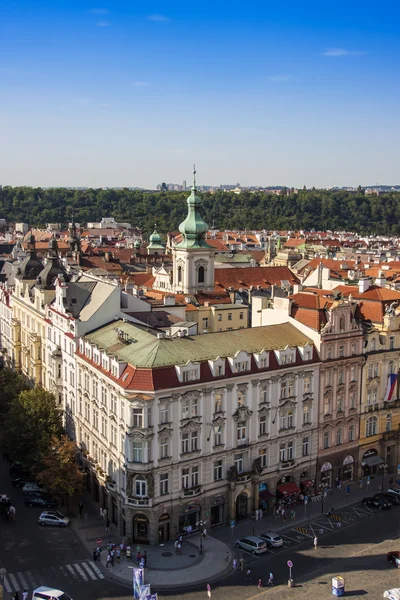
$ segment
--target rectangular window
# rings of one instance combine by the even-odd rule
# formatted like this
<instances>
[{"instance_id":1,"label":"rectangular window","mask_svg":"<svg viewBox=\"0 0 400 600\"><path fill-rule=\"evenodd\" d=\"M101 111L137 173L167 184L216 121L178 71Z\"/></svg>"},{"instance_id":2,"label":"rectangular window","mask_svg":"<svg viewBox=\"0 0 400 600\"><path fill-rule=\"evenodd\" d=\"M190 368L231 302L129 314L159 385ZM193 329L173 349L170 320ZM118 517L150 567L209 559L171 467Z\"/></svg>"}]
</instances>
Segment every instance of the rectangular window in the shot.
<instances>
[{"instance_id":1,"label":"rectangular window","mask_svg":"<svg viewBox=\"0 0 400 600\"><path fill-rule=\"evenodd\" d=\"M351 367L351 380L352 382L356 381L356 369L355 367Z\"/></svg>"},{"instance_id":2,"label":"rectangular window","mask_svg":"<svg viewBox=\"0 0 400 600\"><path fill-rule=\"evenodd\" d=\"M185 489L189 488L189 468L186 468L182 469L182 476L181 478L182 488Z\"/></svg>"},{"instance_id":3,"label":"rectangular window","mask_svg":"<svg viewBox=\"0 0 400 600\"><path fill-rule=\"evenodd\" d=\"M328 449L330 445L329 434L329 432L327 431L325 432L324 433L324 449Z\"/></svg>"},{"instance_id":4,"label":"rectangular window","mask_svg":"<svg viewBox=\"0 0 400 600\"><path fill-rule=\"evenodd\" d=\"M390 336L389 341L389 349L392 350L394 349L395 345L395 340L394 336Z\"/></svg>"},{"instance_id":5,"label":"rectangular window","mask_svg":"<svg viewBox=\"0 0 400 600\"><path fill-rule=\"evenodd\" d=\"M93 395L97 400L98 398L98 382L95 378L92 383L92 391Z\"/></svg>"},{"instance_id":6,"label":"rectangular window","mask_svg":"<svg viewBox=\"0 0 400 600\"><path fill-rule=\"evenodd\" d=\"M107 421L105 416L102 416L102 434L106 439L107 437Z\"/></svg>"},{"instance_id":7,"label":"rectangular window","mask_svg":"<svg viewBox=\"0 0 400 600\"><path fill-rule=\"evenodd\" d=\"M214 395L214 412L217 413L222 411L223 410L222 405L223 405L222 394L218 393Z\"/></svg>"},{"instance_id":8,"label":"rectangular window","mask_svg":"<svg viewBox=\"0 0 400 600\"><path fill-rule=\"evenodd\" d=\"M379 373L379 367L378 363L375 363L374 366L374 377L378 377Z\"/></svg>"},{"instance_id":9,"label":"rectangular window","mask_svg":"<svg viewBox=\"0 0 400 600\"><path fill-rule=\"evenodd\" d=\"M294 396L295 382L293 380L289 380L291 381L288 381L288 395L289 397L293 397Z\"/></svg>"},{"instance_id":10,"label":"rectangular window","mask_svg":"<svg viewBox=\"0 0 400 600\"><path fill-rule=\"evenodd\" d=\"M143 426L143 410L139 408L134 408L132 412L133 426L133 427L137 427L142 428Z\"/></svg>"},{"instance_id":11,"label":"rectangular window","mask_svg":"<svg viewBox=\"0 0 400 600\"><path fill-rule=\"evenodd\" d=\"M191 433L191 451L196 451L198 448L198 434L196 431Z\"/></svg>"},{"instance_id":12,"label":"rectangular window","mask_svg":"<svg viewBox=\"0 0 400 600\"><path fill-rule=\"evenodd\" d=\"M111 444L115 446L116 446L117 440L117 430L115 426L111 425Z\"/></svg>"},{"instance_id":13,"label":"rectangular window","mask_svg":"<svg viewBox=\"0 0 400 600\"><path fill-rule=\"evenodd\" d=\"M116 414L117 412L117 399L115 395L111 393L110 398L111 406L110 408L112 413Z\"/></svg>"},{"instance_id":14,"label":"rectangular window","mask_svg":"<svg viewBox=\"0 0 400 600\"><path fill-rule=\"evenodd\" d=\"M223 320L222 319L222 314L220 314L222 313L218 314L217 319L219 321Z\"/></svg>"},{"instance_id":15,"label":"rectangular window","mask_svg":"<svg viewBox=\"0 0 400 600\"><path fill-rule=\"evenodd\" d=\"M101 401L104 406L108 405L107 404L107 391L105 387L103 386L102 385L101 392Z\"/></svg>"},{"instance_id":16,"label":"rectangular window","mask_svg":"<svg viewBox=\"0 0 400 600\"><path fill-rule=\"evenodd\" d=\"M214 445L216 446L221 445L223 444L222 435L222 425L220 425L214 427Z\"/></svg>"},{"instance_id":17,"label":"rectangular window","mask_svg":"<svg viewBox=\"0 0 400 600\"><path fill-rule=\"evenodd\" d=\"M160 423L163 424L168 423L169 421L169 412L168 407L161 407L160 410Z\"/></svg>"},{"instance_id":18,"label":"rectangular window","mask_svg":"<svg viewBox=\"0 0 400 600\"><path fill-rule=\"evenodd\" d=\"M304 378L304 393L310 393L311 391L311 377L307 376L305 377Z\"/></svg>"},{"instance_id":19,"label":"rectangular window","mask_svg":"<svg viewBox=\"0 0 400 600\"><path fill-rule=\"evenodd\" d=\"M181 452L184 453L189 452L189 433L185 433L183 434L182 435L182 439Z\"/></svg>"},{"instance_id":20,"label":"rectangular window","mask_svg":"<svg viewBox=\"0 0 400 600\"><path fill-rule=\"evenodd\" d=\"M286 429L287 425L285 424L287 423L286 416L287 416L286 411L280 414L280 429Z\"/></svg>"},{"instance_id":21,"label":"rectangular window","mask_svg":"<svg viewBox=\"0 0 400 600\"><path fill-rule=\"evenodd\" d=\"M169 445L168 440L162 440L160 444L160 458L167 458L169 455Z\"/></svg>"},{"instance_id":22,"label":"rectangular window","mask_svg":"<svg viewBox=\"0 0 400 600\"><path fill-rule=\"evenodd\" d=\"M353 392L352 391L349 395L349 405L350 409L352 409L356 408L356 394Z\"/></svg>"},{"instance_id":23,"label":"rectangular window","mask_svg":"<svg viewBox=\"0 0 400 600\"><path fill-rule=\"evenodd\" d=\"M93 426L98 432L99 426L99 414L97 410L95 409L93 409Z\"/></svg>"},{"instance_id":24,"label":"rectangular window","mask_svg":"<svg viewBox=\"0 0 400 600\"><path fill-rule=\"evenodd\" d=\"M338 396L337 399L337 412L343 412L344 410L344 401L343 396Z\"/></svg>"},{"instance_id":25,"label":"rectangular window","mask_svg":"<svg viewBox=\"0 0 400 600\"><path fill-rule=\"evenodd\" d=\"M291 410L290 409L287 413L287 424L288 428L290 428L294 426L293 419L293 411Z\"/></svg>"},{"instance_id":26,"label":"rectangular window","mask_svg":"<svg viewBox=\"0 0 400 600\"><path fill-rule=\"evenodd\" d=\"M202 317L202 322L203 328L208 328L208 319L209 318L205 317L203 319Z\"/></svg>"},{"instance_id":27,"label":"rectangular window","mask_svg":"<svg viewBox=\"0 0 400 600\"><path fill-rule=\"evenodd\" d=\"M341 345L339 347L339 356L340 358L344 357L344 347L345 346Z\"/></svg>"},{"instance_id":28,"label":"rectangular window","mask_svg":"<svg viewBox=\"0 0 400 600\"><path fill-rule=\"evenodd\" d=\"M260 368L267 368L268 366L268 357L264 357L260 359Z\"/></svg>"},{"instance_id":29,"label":"rectangular window","mask_svg":"<svg viewBox=\"0 0 400 600\"><path fill-rule=\"evenodd\" d=\"M288 460L292 460L294 456L294 445L292 441L291 441L287 443L287 458Z\"/></svg>"},{"instance_id":30,"label":"rectangular window","mask_svg":"<svg viewBox=\"0 0 400 600\"><path fill-rule=\"evenodd\" d=\"M239 422L237 426L237 439L238 441L245 440L246 438L246 425L245 423L241 423Z\"/></svg>"},{"instance_id":31,"label":"rectangular window","mask_svg":"<svg viewBox=\"0 0 400 600\"><path fill-rule=\"evenodd\" d=\"M309 437L307 436L305 437L303 437L302 446L302 456L308 456L309 454Z\"/></svg>"},{"instance_id":32,"label":"rectangular window","mask_svg":"<svg viewBox=\"0 0 400 600\"><path fill-rule=\"evenodd\" d=\"M242 473L244 469L243 456L243 454L239 454L235 455L235 465L238 473Z\"/></svg>"},{"instance_id":33,"label":"rectangular window","mask_svg":"<svg viewBox=\"0 0 400 600\"><path fill-rule=\"evenodd\" d=\"M326 374L326 386L331 386L332 384L332 372L330 369Z\"/></svg>"},{"instance_id":34,"label":"rectangular window","mask_svg":"<svg viewBox=\"0 0 400 600\"><path fill-rule=\"evenodd\" d=\"M304 404L306 405L303 405L303 424L309 424L311 421L310 407L308 404Z\"/></svg>"},{"instance_id":35,"label":"rectangular window","mask_svg":"<svg viewBox=\"0 0 400 600\"><path fill-rule=\"evenodd\" d=\"M338 427L336 431L336 445L341 445L343 441L343 431L341 427Z\"/></svg>"},{"instance_id":36,"label":"rectangular window","mask_svg":"<svg viewBox=\"0 0 400 600\"><path fill-rule=\"evenodd\" d=\"M222 365L218 365L216 369L216 374L217 376L221 376L224 375L224 366Z\"/></svg>"},{"instance_id":37,"label":"rectangular window","mask_svg":"<svg viewBox=\"0 0 400 600\"><path fill-rule=\"evenodd\" d=\"M189 418L189 403L190 402L186 401L182 403L182 419L186 419Z\"/></svg>"},{"instance_id":38,"label":"rectangular window","mask_svg":"<svg viewBox=\"0 0 400 600\"><path fill-rule=\"evenodd\" d=\"M122 433L121 432L120 439L120 451L123 453L125 453L125 435Z\"/></svg>"},{"instance_id":39,"label":"rectangular window","mask_svg":"<svg viewBox=\"0 0 400 600\"><path fill-rule=\"evenodd\" d=\"M136 494L134 495L141 497L146 497L147 495L147 490L146 481L141 479L136 479L135 484L135 490Z\"/></svg>"},{"instance_id":40,"label":"rectangular window","mask_svg":"<svg viewBox=\"0 0 400 600\"><path fill-rule=\"evenodd\" d=\"M241 312L239 314L239 319L242 320L244 319L244 314L245 313Z\"/></svg>"},{"instance_id":41,"label":"rectangular window","mask_svg":"<svg viewBox=\"0 0 400 600\"><path fill-rule=\"evenodd\" d=\"M193 399L192 401L191 408L191 417L198 416L198 404L197 399Z\"/></svg>"},{"instance_id":42,"label":"rectangular window","mask_svg":"<svg viewBox=\"0 0 400 600\"><path fill-rule=\"evenodd\" d=\"M195 486L197 486L199 483L199 467L197 466L195 466L191 468L191 483L192 487Z\"/></svg>"},{"instance_id":43,"label":"rectangular window","mask_svg":"<svg viewBox=\"0 0 400 600\"><path fill-rule=\"evenodd\" d=\"M263 449L259 449L259 457L261 462L261 466L262 468L266 468L268 465L268 460L267 449L265 448L261 448Z\"/></svg>"},{"instance_id":44,"label":"rectangular window","mask_svg":"<svg viewBox=\"0 0 400 600\"><path fill-rule=\"evenodd\" d=\"M280 397L282 398L286 398L287 396L287 385L286 381L282 382L281 383L281 390Z\"/></svg>"},{"instance_id":45,"label":"rectangular window","mask_svg":"<svg viewBox=\"0 0 400 600\"><path fill-rule=\"evenodd\" d=\"M268 384L262 384L260 394L260 399L261 403L265 403L268 402Z\"/></svg>"},{"instance_id":46,"label":"rectangular window","mask_svg":"<svg viewBox=\"0 0 400 600\"><path fill-rule=\"evenodd\" d=\"M120 400L120 418L123 420L125 420L125 404L123 400Z\"/></svg>"},{"instance_id":47,"label":"rectangular window","mask_svg":"<svg viewBox=\"0 0 400 600\"><path fill-rule=\"evenodd\" d=\"M328 348L327 351L327 359L332 359L332 348Z\"/></svg>"},{"instance_id":48,"label":"rectangular window","mask_svg":"<svg viewBox=\"0 0 400 600\"><path fill-rule=\"evenodd\" d=\"M166 474L160 474L160 495L165 495L169 493L169 480L168 473L164 473Z\"/></svg>"},{"instance_id":49,"label":"rectangular window","mask_svg":"<svg viewBox=\"0 0 400 600\"><path fill-rule=\"evenodd\" d=\"M228 313L228 320L231 321L232 319L232 313Z\"/></svg>"},{"instance_id":50,"label":"rectangular window","mask_svg":"<svg viewBox=\"0 0 400 600\"><path fill-rule=\"evenodd\" d=\"M279 458L281 462L285 462L286 460L286 445L285 443L281 443L279 449Z\"/></svg>"},{"instance_id":51,"label":"rectangular window","mask_svg":"<svg viewBox=\"0 0 400 600\"><path fill-rule=\"evenodd\" d=\"M259 435L265 435L267 432L267 420L266 415L262 415L261 417L260 415L259 428Z\"/></svg>"},{"instance_id":52,"label":"rectangular window","mask_svg":"<svg viewBox=\"0 0 400 600\"><path fill-rule=\"evenodd\" d=\"M143 447L142 443L138 442L133 442L133 462L142 463L143 461Z\"/></svg>"},{"instance_id":53,"label":"rectangular window","mask_svg":"<svg viewBox=\"0 0 400 600\"><path fill-rule=\"evenodd\" d=\"M237 403L238 407L246 405L245 404L245 397L243 393L239 391L237 393Z\"/></svg>"},{"instance_id":54,"label":"rectangular window","mask_svg":"<svg viewBox=\"0 0 400 600\"><path fill-rule=\"evenodd\" d=\"M217 481L222 480L223 476L223 469L222 460L219 460L214 463L214 481Z\"/></svg>"},{"instance_id":55,"label":"rectangular window","mask_svg":"<svg viewBox=\"0 0 400 600\"><path fill-rule=\"evenodd\" d=\"M340 385L344 384L344 371L342 370L340 370L338 376L338 384Z\"/></svg>"},{"instance_id":56,"label":"rectangular window","mask_svg":"<svg viewBox=\"0 0 400 600\"><path fill-rule=\"evenodd\" d=\"M368 379L371 379L373 376L373 366L374 365L370 364L368 366Z\"/></svg>"}]
</instances>

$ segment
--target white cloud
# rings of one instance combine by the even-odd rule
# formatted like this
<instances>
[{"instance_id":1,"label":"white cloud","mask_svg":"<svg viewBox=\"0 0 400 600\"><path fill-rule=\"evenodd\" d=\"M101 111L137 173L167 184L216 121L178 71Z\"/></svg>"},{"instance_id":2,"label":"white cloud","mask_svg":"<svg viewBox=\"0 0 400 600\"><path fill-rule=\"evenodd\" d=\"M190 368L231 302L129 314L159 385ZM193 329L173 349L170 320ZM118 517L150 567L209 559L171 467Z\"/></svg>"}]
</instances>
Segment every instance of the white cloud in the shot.
<instances>
[{"instance_id":1,"label":"white cloud","mask_svg":"<svg viewBox=\"0 0 400 600\"><path fill-rule=\"evenodd\" d=\"M107 15L109 12L109 10L105 8L92 8L94 9L90 9L86 12L90 13L94 15L101 16Z\"/></svg>"},{"instance_id":2,"label":"white cloud","mask_svg":"<svg viewBox=\"0 0 400 600\"><path fill-rule=\"evenodd\" d=\"M264 78L266 81L274 83L275 82L284 82L288 81L293 78L292 77L290 74L279 74L277 75L267 76Z\"/></svg>"},{"instance_id":3,"label":"white cloud","mask_svg":"<svg viewBox=\"0 0 400 600\"><path fill-rule=\"evenodd\" d=\"M110 21L101 20L103 21L98 21L96 24L97 27L102 27L100 28L108 27L112 24L111 23Z\"/></svg>"},{"instance_id":4,"label":"white cloud","mask_svg":"<svg viewBox=\"0 0 400 600\"><path fill-rule=\"evenodd\" d=\"M167 16L159 14L152 14L148 16L147 19L151 21L162 22L166 22L170 20Z\"/></svg>"},{"instance_id":5,"label":"white cloud","mask_svg":"<svg viewBox=\"0 0 400 600\"><path fill-rule=\"evenodd\" d=\"M351 51L341 48L329 48L322 52L323 57L324 56L331 57L339 57L349 55L361 55L365 54L365 52L359 51Z\"/></svg>"},{"instance_id":6,"label":"white cloud","mask_svg":"<svg viewBox=\"0 0 400 600\"><path fill-rule=\"evenodd\" d=\"M134 86L139 87L144 87L149 85L149 83L145 81L134 81L133 84Z\"/></svg>"}]
</instances>

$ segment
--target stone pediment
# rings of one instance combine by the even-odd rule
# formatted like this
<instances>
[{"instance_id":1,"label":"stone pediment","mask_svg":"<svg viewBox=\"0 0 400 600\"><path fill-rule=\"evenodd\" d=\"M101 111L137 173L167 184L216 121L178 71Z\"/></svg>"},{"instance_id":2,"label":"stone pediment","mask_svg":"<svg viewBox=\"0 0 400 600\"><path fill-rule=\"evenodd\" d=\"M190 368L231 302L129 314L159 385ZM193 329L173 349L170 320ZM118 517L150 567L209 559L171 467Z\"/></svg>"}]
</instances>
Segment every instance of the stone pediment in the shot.
<instances>
[{"instance_id":1,"label":"stone pediment","mask_svg":"<svg viewBox=\"0 0 400 600\"><path fill-rule=\"evenodd\" d=\"M153 438L154 437L154 433L148 429L130 428L128 428L127 436L135 441L139 441L142 442Z\"/></svg>"},{"instance_id":2,"label":"stone pediment","mask_svg":"<svg viewBox=\"0 0 400 600\"><path fill-rule=\"evenodd\" d=\"M220 416L218 416L212 420L212 425L215 427L221 426L225 424L226 419Z\"/></svg>"},{"instance_id":3,"label":"stone pediment","mask_svg":"<svg viewBox=\"0 0 400 600\"><path fill-rule=\"evenodd\" d=\"M196 421L191 419L182 426L181 427L181 432L185 433L187 432L198 431L201 427L201 423L197 422Z\"/></svg>"},{"instance_id":4,"label":"stone pediment","mask_svg":"<svg viewBox=\"0 0 400 600\"><path fill-rule=\"evenodd\" d=\"M264 406L264 407L259 410L259 416L267 416L269 414L270 410L270 408Z\"/></svg>"},{"instance_id":5,"label":"stone pediment","mask_svg":"<svg viewBox=\"0 0 400 600\"><path fill-rule=\"evenodd\" d=\"M252 411L246 406L241 406L237 408L237 409L233 414L233 418L238 421L245 421L249 419L252 414Z\"/></svg>"},{"instance_id":6,"label":"stone pediment","mask_svg":"<svg viewBox=\"0 0 400 600\"><path fill-rule=\"evenodd\" d=\"M173 429L167 426L163 426L165 427L161 427L158 431L158 435L159 437L168 438L172 436L173 430Z\"/></svg>"},{"instance_id":7,"label":"stone pediment","mask_svg":"<svg viewBox=\"0 0 400 600\"><path fill-rule=\"evenodd\" d=\"M189 391L184 394L181 395L181 400L186 400L190 401L192 400L199 399L200 397L200 392L196 391Z\"/></svg>"},{"instance_id":8,"label":"stone pediment","mask_svg":"<svg viewBox=\"0 0 400 600\"><path fill-rule=\"evenodd\" d=\"M287 409L292 409L296 408L296 404L293 400L287 399L286 401L281 403L279 407L280 410Z\"/></svg>"}]
</instances>

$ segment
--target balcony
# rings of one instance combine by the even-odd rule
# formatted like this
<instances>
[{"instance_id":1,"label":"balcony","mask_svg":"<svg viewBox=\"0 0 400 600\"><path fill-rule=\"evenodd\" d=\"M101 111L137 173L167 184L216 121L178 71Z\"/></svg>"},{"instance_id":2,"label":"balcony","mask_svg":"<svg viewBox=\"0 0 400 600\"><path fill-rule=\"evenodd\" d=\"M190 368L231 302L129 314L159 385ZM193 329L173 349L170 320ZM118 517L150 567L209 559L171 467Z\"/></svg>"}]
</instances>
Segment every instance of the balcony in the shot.
<instances>
[{"instance_id":1,"label":"balcony","mask_svg":"<svg viewBox=\"0 0 400 600\"><path fill-rule=\"evenodd\" d=\"M127 460L125 465L128 472L132 472L131 471L136 473L141 472L145 472L149 471L153 469L153 461L143 462L136 462Z\"/></svg>"},{"instance_id":2,"label":"balcony","mask_svg":"<svg viewBox=\"0 0 400 600\"><path fill-rule=\"evenodd\" d=\"M184 488L182 491L181 497L188 498L192 498L197 496L201 494L201 487L200 485L196 485L189 488Z\"/></svg>"},{"instance_id":3,"label":"balcony","mask_svg":"<svg viewBox=\"0 0 400 600\"><path fill-rule=\"evenodd\" d=\"M280 464L280 470L284 470L292 468L295 464L295 460L291 459L292 460L282 461Z\"/></svg>"},{"instance_id":4,"label":"balcony","mask_svg":"<svg viewBox=\"0 0 400 600\"><path fill-rule=\"evenodd\" d=\"M237 441L237 447L246 446L250 443L249 442L248 438L243 438L238 440Z\"/></svg>"},{"instance_id":5,"label":"balcony","mask_svg":"<svg viewBox=\"0 0 400 600\"><path fill-rule=\"evenodd\" d=\"M127 505L133 507L147 508L151 508L153 504L153 499L151 498L142 498L128 497L126 501Z\"/></svg>"},{"instance_id":6,"label":"balcony","mask_svg":"<svg viewBox=\"0 0 400 600\"><path fill-rule=\"evenodd\" d=\"M242 473L238 475L237 482L240 483L246 483L250 481L252 476L251 472L246 472L248 473Z\"/></svg>"}]
</instances>

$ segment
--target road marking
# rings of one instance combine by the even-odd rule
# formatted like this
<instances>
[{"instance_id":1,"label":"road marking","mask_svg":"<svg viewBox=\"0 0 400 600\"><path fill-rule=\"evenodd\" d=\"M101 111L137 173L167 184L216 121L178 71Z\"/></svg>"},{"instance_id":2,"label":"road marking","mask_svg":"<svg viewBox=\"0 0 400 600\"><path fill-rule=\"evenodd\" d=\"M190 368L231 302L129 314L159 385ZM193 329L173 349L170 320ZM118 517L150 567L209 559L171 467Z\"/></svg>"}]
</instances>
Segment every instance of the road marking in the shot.
<instances>
[{"instance_id":1,"label":"road marking","mask_svg":"<svg viewBox=\"0 0 400 600\"><path fill-rule=\"evenodd\" d=\"M299 543L299 540L294 538L292 538L286 534L280 534L282 538L287 538L296 543Z\"/></svg>"},{"instance_id":2,"label":"road marking","mask_svg":"<svg viewBox=\"0 0 400 600\"><path fill-rule=\"evenodd\" d=\"M98 576L100 579L104 579L105 578L103 574L101 572L93 562L94 561L89 561L89 563L93 570Z\"/></svg>"},{"instance_id":3,"label":"road marking","mask_svg":"<svg viewBox=\"0 0 400 600\"><path fill-rule=\"evenodd\" d=\"M301 536L305 536L309 538L313 538L314 537L310 535L310 534L302 532L301 535ZM297 534L297 531L296 530L292 530L292 531L296 531Z\"/></svg>"},{"instance_id":4,"label":"road marking","mask_svg":"<svg viewBox=\"0 0 400 600\"><path fill-rule=\"evenodd\" d=\"M39 586L36 580L31 572L32 571L27 571L25 574L28 580L32 585L33 589L34 589Z\"/></svg>"},{"instance_id":5,"label":"road marking","mask_svg":"<svg viewBox=\"0 0 400 600\"><path fill-rule=\"evenodd\" d=\"M85 569L91 578L92 580L96 580L96 577L90 569L88 565L85 563L81 563L83 568Z\"/></svg>"},{"instance_id":6,"label":"road marking","mask_svg":"<svg viewBox=\"0 0 400 600\"><path fill-rule=\"evenodd\" d=\"M20 588L18 583L13 574L9 574L9 577L11 581L14 588L14 591L20 591Z\"/></svg>"},{"instance_id":7,"label":"road marking","mask_svg":"<svg viewBox=\"0 0 400 600\"><path fill-rule=\"evenodd\" d=\"M16 574L19 578L20 582L21 581L24 588L28 588L29 586L25 579L22 572L17 572Z\"/></svg>"},{"instance_id":8,"label":"road marking","mask_svg":"<svg viewBox=\"0 0 400 600\"><path fill-rule=\"evenodd\" d=\"M9 583L7 577L7 575L5 575L4 578L4 585L7 592L10 593L12 592L12 588Z\"/></svg>"},{"instance_id":9,"label":"road marking","mask_svg":"<svg viewBox=\"0 0 400 600\"><path fill-rule=\"evenodd\" d=\"M70 565L65 565L66 568L69 572L74 578L77 578L77 576L72 566Z\"/></svg>"},{"instance_id":10,"label":"road marking","mask_svg":"<svg viewBox=\"0 0 400 600\"><path fill-rule=\"evenodd\" d=\"M88 577L87 576L84 572L80 566L80 565L75 563L74 565L73 565L78 572L84 580L84 581L88 581Z\"/></svg>"}]
</instances>

